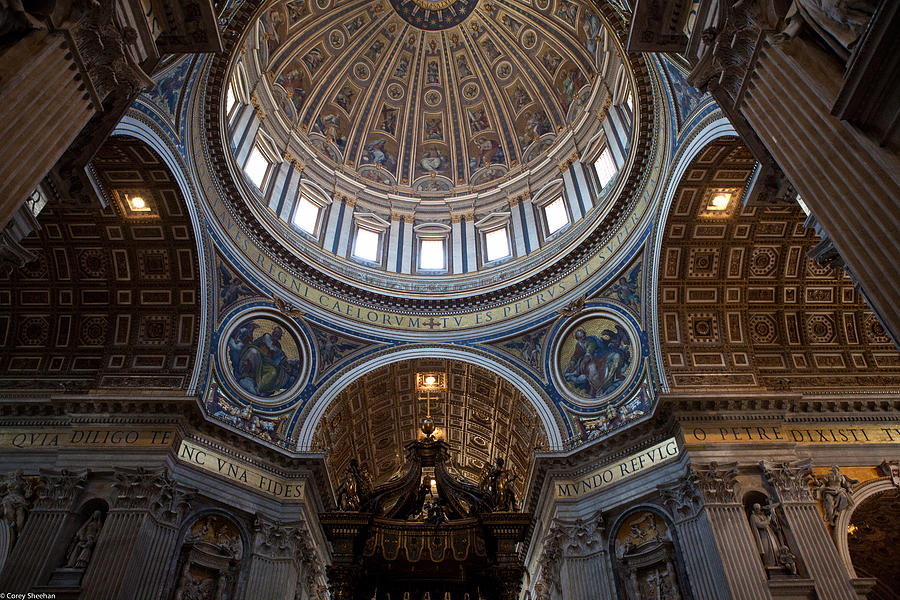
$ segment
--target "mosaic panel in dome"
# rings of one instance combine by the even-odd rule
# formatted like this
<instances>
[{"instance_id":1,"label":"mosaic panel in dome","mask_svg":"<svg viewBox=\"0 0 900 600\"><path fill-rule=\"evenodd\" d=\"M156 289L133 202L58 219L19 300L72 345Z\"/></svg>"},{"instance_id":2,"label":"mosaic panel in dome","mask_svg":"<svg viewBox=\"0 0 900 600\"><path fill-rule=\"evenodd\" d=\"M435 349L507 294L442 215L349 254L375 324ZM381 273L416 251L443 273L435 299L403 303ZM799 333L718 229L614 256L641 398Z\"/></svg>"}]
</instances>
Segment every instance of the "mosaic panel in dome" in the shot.
<instances>
[{"instance_id":1,"label":"mosaic panel in dome","mask_svg":"<svg viewBox=\"0 0 900 600\"><path fill-rule=\"evenodd\" d=\"M303 361L294 334L280 323L272 319L264 317L256 317L243 320L233 328L227 339L227 357L226 364L227 372L241 389L255 396L264 397L275 397L292 388L298 382L303 366Z\"/></svg>"},{"instance_id":2,"label":"mosaic panel in dome","mask_svg":"<svg viewBox=\"0 0 900 600\"><path fill-rule=\"evenodd\" d=\"M736 138L723 138L711 143L692 161L677 189L669 213L661 251L658 294L659 335L667 379L672 390L746 389L853 390L884 390L900 388L900 356L849 276L842 271L820 266L806 255L820 240L813 230L804 227L805 216L799 206L743 207L737 199L755 163L751 154ZM734 194L725 211L710 210L711 197L724 192Z\"/></svg>"},{"instance_id":3,"label":"mosaic panel in dome","mask_svg":"<svg viewBox=\"0 0 900 600\"><path fill-rule=\"evenodd\" d=\"M557 368L562 377L561 382L566 391L577 398L593 403L598 399L608 398L615 394L626 381L634 369L635 361L635 346L632 336L623 324L605 316L594 316L578 322L577 326L570 327L563 336L557 350Z\"/></svg>"}]
</instances>

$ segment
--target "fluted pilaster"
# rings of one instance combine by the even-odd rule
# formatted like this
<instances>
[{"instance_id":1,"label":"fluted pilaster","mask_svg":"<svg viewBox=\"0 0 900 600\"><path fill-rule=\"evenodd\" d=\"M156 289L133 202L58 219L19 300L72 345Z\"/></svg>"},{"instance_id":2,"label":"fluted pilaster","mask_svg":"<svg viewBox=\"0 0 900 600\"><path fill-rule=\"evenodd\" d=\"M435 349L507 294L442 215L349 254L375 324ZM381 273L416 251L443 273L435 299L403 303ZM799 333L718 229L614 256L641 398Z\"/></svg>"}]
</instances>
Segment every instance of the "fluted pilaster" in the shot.
<instances>
[{"instance_id":1,"label":"fluted pilaster","mask_svg":"<svg viewBox=\"0 0 900 600\"><path fill-rule=\"evenodd\" d=\"M787 525L795 540L802 559L815 583L815 587L819 597L832 599L854 600L858 598L843 562L839 556L812 495L809 480L811 473L811 463L807 460L793 463L762 463L766 479L775 490L781 503Z\"/></svg>"},{"instance_id":2,"label":"fluted pilaster","mask_svg":"<svg viewBox=\"0 0 900 600\"><path fill-rule=\"evenodd\" d=\"M159 598L165 588L167 571L176 550L178 524L187 506L187 496L170 481L165 470L151 471L140 469L120 469L116 474L116 494L98 541L94 557L85 574L83 585L83 600L99 600L145 598Z\"/></svg>"},{"instance_id":3,"label":"fluted pilaster","mask_svg":"<svg viewBox=\"0 0 900 600\"><path fill-rule=\"evenodd\" d=\"M738 501L737 464L723 465L712 463L704 467L694 467L692 475L712 531L728 590L727 595L718 597L751 600L759 600L771 598L765 573L761 564L743 507Z\"/></svg>"},{"instance_id":4,"label":"fluted pilaster","mask_svg":"<svg viewBox=\"0 0 900 600\"><path fill-rule=\"evenodd\" d=\"M37 502L34 508L30 513L7 561L0 579L0 589L13 590L27 590L40 583L39 578L52 566L47 564L48 559L55 555L53 550L68 542L59 538L63 533L63 524L70 513L86 483L87 471L75 473L64 470L56 472L42 470L40 478L41 485Z\"/></svg>"},{"instance_id":5,"label":"fluted pilaster","mask_svg":"<svg viewBox=\"0 0 900 600\"><path fill-rule=\"evenodd\" d=\"M715 537L708 515L704 512L700 493L696 486L696 478L689 468L681 480L673 484L660 487L660 494L663 501L672 514L680 543L683 561L695 598L700 599L719 600L731 597L726 580L721 577L724 567L715 543Z\"/></svg>"}]
</instances>

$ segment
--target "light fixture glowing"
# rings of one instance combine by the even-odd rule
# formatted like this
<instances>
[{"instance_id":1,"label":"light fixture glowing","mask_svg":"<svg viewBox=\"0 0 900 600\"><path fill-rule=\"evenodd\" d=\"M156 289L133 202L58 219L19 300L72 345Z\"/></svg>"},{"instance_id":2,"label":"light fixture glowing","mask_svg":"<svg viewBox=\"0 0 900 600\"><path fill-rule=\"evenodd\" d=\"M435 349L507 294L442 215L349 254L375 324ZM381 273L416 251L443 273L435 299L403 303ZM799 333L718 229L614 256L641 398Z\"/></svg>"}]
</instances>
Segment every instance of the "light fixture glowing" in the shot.
<instances>
[{"instance_id":1,"label":"light fixture glowing","mask_svg":"<svg viewBox=\"0 0 900 600\"><path fill-rule=\"evenodd\" d=\"M437 380L436 381L436 377L432 375L429 375L425 377L425 383L430 386L435 384Z\"/></svg>"},{"instance_id":2,"label":"light fixture glowing","mask_svg":"<svg viewBox=\"0 0 900 600\"><path fill-rule=\"evenodd\" d=\"M847 530L849 535L851 535L855 534L858 529L856 525L852 523L848 525L848 529Z\"/></svg>"},{"instance_id":3,"label":"light fixture glowing","mask_svg":"<svg viewBox=\"0 0 900 600\"><path fill-rule=\"evenodd\" d=\"M126 199L128 206L132 212L147 212L151 211L151 208L143 197L137 196L130 197L126 194Z\"/></svg>"},{"instance_id":4,"label":"light fixture glowing","mask_svg":"<svg viewBox=\"0 0 900 600\"><path fill-rule=\"evenodd\" d=\"M713 196L710 200L707 207L708 210L721 211L726 210L731 199L731 193L720 193Z\"/></svg>"}]
</instances>

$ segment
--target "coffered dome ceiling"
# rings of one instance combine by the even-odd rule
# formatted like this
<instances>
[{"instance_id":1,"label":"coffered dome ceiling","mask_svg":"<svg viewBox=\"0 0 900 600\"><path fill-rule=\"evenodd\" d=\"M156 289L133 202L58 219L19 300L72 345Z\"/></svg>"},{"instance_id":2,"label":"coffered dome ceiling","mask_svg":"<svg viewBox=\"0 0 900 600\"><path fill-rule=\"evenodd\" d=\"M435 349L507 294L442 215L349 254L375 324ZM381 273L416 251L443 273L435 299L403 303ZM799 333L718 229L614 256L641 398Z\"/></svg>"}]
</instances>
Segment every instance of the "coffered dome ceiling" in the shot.
<instances>
[{"instance_id":1,"label":"coffered dome ceiling","mask_svg":"<svg viewBox=\"0 0 900 600\"><path fill-rule=\"evenodd\" d=\"M420 196L422 192L444 195L504 179L535 163L577 127L599 84L603 58L599 43L606 32L596 11L579 0L508 1L466 0L360 0L332 7L330 0L286 0L264 10L258 21L259 68L264 71L276 104L271 108L317 155L368 186Z\"/></svg>"}]
</instances>

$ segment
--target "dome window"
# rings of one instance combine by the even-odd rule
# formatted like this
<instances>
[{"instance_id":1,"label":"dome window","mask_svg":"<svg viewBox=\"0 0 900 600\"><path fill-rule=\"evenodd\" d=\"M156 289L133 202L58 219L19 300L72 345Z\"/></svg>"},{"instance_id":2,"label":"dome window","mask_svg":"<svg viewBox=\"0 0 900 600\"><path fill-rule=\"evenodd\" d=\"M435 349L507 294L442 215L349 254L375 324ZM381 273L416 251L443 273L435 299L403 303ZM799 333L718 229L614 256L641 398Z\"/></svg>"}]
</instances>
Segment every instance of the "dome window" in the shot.
<instances>
[{"instance_id":1,"label":"dome window","mask_svg":"<svg viewBox=\"0 0 900 600\"><path fill-rule=\"evenodd\" d=\"M444 239L426 239L421 239L419 250L419 268L422 270L446 270L445 247Z\"/></svg>"},{"instance_id":2,"label":"dome window","mask_svg":"<svg viewBox=\"0 0 900 600\"><path fill-rule=\"evenodd\" d=\"M543 207L544 215L547 228L547 234L551 235L569 224L570 220L563 197L559 195L557 198Z\"/></svg>"},{"instance_id":3,"label":"dome window","mask_svg":"<svg viewBox=\"0 0 900 600\"><path fill-rule=\"evenodd\" d=\"M230 123L233 113L233 111L237 103L237 99L234 90L234 85L230 83L227 87L226 96L226 111L227 119Z\"/></svg>"},{"instance_id":4,"label":"dome window","mask_svg":"<svg viewBox=\"0 0 900 600\"><path fill-rule=\"evenodd\" d=\"M612 153L608 146L606 147L595 162L594 165L601 188L605 187L613 178L617 172L617 168L613 159Z\"/></svg>"},{"instance_id":5,"label":"dome window","mask_svg":"<svg viewBox=\"0 0 900 600\"><path fill-rule=\"evenodd\" d=\"M353 256L360 259L373 262L378 262L379 258L380 238L380 233L363 227L358 227L355 236L353 248Z\"/></svg>"},{"instance_id":6,"label":"dome window","mask_svg":"<svg viewBox=\"0 0 900 600\"><path fill-rule=\"evenodd\" d=\"M301 230L311 235L316 235L317 227L321 210L320 206L314 203L304 196L300 194L292 218L292 224Z\"/></svg>"},{"instance_id":7,"label":"dome window","mask_svg":"<svg viewBox=\"0 0 900 600\"><path fill-rule=\"evenodd\" d=\"M258 145L254 145L244 166L244 172L253 184L262 191L265 187L266 179L272 165L262 152Z\"/></svg>"},{"instance_id":8,"label":"dome window","mask_svg":"<svg viewBox=\"0 0 900 600\"><path fill-rule=\"evenodd\" d=\"M510 248L508 231L506 227L503 227L486 232L484 236L487 262L491 262L497 260L508 257L511 253Z\"/></svg>"}]
</instances>

